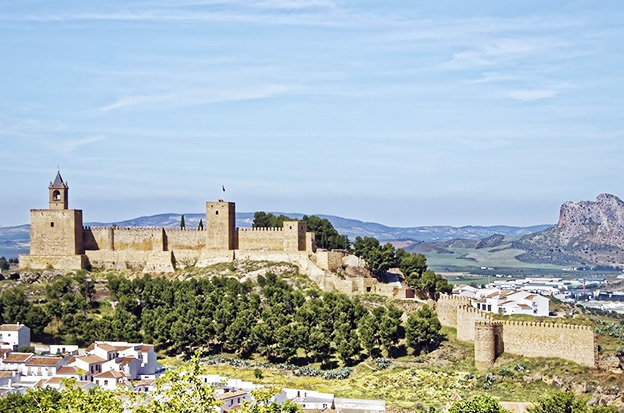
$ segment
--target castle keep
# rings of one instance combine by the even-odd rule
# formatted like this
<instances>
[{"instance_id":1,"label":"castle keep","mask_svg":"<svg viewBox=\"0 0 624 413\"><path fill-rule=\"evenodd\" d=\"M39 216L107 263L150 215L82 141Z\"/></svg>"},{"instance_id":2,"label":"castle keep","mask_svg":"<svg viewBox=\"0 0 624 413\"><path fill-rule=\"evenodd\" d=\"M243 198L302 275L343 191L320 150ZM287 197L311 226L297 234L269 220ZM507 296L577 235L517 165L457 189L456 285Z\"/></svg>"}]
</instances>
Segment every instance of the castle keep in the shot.
<instances>
[{"instance_id":1,"label":"castle keep","mask_svg":"<svg viewBox=\"0 0 624 413\"><path fill-rule=\"evenodd\" d=\"M206 203L205 229L143 228L129 227L83 227L82 210L69 209L68 200L69 187L58 172L54 180L49 186L49 209L31 209L30 216L30 254L20 256L20 267L35 269L55 268L65 270L76 270L92 266L107 269L142 269L147 272L173 272L176 265L189 265L206 266L214 263L231 261L238 258L299 262L307 261L309 255L315 252L314 233L308 232L306 223L298 221L285 221L282 228L235 228L235 204L221 200Z\"/></svg>"}]
</instances>

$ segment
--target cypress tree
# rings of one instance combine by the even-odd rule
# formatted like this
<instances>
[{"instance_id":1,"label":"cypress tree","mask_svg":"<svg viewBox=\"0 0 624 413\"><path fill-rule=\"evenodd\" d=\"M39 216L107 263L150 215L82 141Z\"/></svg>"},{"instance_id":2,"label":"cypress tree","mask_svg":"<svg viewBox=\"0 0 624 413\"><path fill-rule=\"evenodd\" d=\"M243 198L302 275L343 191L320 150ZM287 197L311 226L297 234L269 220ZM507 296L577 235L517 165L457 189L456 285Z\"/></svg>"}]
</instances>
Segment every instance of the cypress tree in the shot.
<instances>
[{"instance_id":1,"label":"cypress tree","mask_svg":"<svg viewBox=\"0 0 624 413\"><path fill-rule=\"evenodd\" d=\"M181 217L180 226L180 228L183 229L185 228L185 219L183 214Z\"/></svg>"}]
</instances>

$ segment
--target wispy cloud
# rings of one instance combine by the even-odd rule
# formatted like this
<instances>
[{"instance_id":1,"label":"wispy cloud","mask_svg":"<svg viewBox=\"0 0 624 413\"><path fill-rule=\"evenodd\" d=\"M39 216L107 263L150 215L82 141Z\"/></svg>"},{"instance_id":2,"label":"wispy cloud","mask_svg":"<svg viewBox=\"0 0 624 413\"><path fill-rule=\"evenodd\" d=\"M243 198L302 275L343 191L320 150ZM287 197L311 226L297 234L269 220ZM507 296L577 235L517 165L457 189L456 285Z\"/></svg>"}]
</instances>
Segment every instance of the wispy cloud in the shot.
<instances>
[{"instance_id":1,"label":"wispy cloud","mask_svg":"<svg viewBox=\"0 0 624 413\"><path fill-rule=\"evenodd\" d=\"M559 92L553 89L526 89L524 90L514 90L506 92L504 95L510 98L526 102L530 102L547 99L556 96Z\"/></svg>"},{"instance_id":2,"label":"wispy cloud","mask_svg":"<svg viewBox=\"0 0 624 413\"><path fill-rule=\"evenodd\" d=\"M57 152L63 155L69 155L73 153L77 149L83 146L87 145L104 140L107 137L103 135L98 135L79 139L62 142L55 146Z\"/></svg>"},{"instance_id":3,"label":"wispy cloud","mask_svg":"<svg viewBox=\"0 0 624 413\"><path fill-rule=\"evenodd\" d=\"M286 93L290 89L288 86L280 84L269 84L241 89L229 89L218 91L211 89L203 89L198 90L192 89L163 93L125 96L119 98L112 103L93 110L94 114L104 114L110 112L121 110L137 109L150 110L166 110L175 107L208 104L213 104L225 102L261 99L269 98Z\"/></svg>"},{"instance_id":4,"label":"wispy cloud","mask_svg":"<svg viewBox=\"0 0 624 413\"><path fill-rule=\"evenodd\" d=\"M446 68L459 70L486 66L490 66L526 57L527 56L544 52L557 47L563 47L567 44L563 42L551 39L539 38L522 39L516 38L509 38L496 41L478 48L468 49L453 53L451 59L444 64Z\"/></svg>"},{"instance_id":5,"label":"wispy cloud","mask_svg":"<svg viewBox=\"0 0 624 413\"><path fill-rule=\"evenodd\" d=\"M468 81L467 83L475 84L490 83L500 82L514 80L518 79L518 75L513 75L500 73L490 72L484 72L481 78L473 80Z\"/></svg>"}]
</instances>

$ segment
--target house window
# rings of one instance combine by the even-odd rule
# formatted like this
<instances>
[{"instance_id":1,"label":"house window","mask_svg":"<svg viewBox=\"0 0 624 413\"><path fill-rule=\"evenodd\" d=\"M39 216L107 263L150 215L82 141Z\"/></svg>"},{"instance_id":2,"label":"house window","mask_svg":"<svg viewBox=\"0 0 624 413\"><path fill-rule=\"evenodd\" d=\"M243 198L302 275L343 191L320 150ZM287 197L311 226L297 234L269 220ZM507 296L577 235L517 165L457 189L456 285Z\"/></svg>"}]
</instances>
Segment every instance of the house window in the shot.
<instances>
[{"instance_id":1,"label":"house window","mask_svg":"<svg viewBox=\"0 0 624 413\"><path fill-rule=\"evenodd\" d=\"M51 222L50 225L50 227L54 227L54 222Z\"/></svg>"},{"instance_id":2,"label":"house window","mask_svg":"<svg viewBox=\"0 0 624 413\"><path fill-rule=\"evenodd\" d=\"M108 380L104 380L104 385L108 385Z\"/></svg>"},{"instance_id":3,"label":"house window","mask_svg":"<svg viewBox=\"0 0 624 413\"><path fill-rule=\"evenodd\" d=\"M492 305L490 304L486 307L488 307L487 310L488 311L492 311Z\"/></svg>"}]
</instances>

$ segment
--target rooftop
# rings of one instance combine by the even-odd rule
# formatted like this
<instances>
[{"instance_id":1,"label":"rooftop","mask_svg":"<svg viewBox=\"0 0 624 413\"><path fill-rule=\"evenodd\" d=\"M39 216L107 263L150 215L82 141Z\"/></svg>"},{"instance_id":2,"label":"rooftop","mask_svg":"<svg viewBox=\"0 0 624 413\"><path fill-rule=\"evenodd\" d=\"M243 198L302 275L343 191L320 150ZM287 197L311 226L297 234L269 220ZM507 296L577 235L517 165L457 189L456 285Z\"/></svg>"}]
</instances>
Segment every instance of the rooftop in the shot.
<instances>
[{"instance_id":1,"label":"rooftop","mask_svg":"<svg viewBox=\"0 0 624 413\"><path fill-rule=\"evenodd\" d=\"M62 360L62 358L58 357L49 357L35 356L31 358L26 362L27 367L28 366L54 366L58 364L58 362Z\"/></svg>"},{"instance_id":2,"label":"rooftop","mask_svg":"<svg viewBox=\"0 0 624 413\"><path fill-rule=\"evenodd\" d=\"M9 353L3 361L3 363L22 363L26 362L29 358L33 356L33 354L31 353Z\"/></svg>"},{"instance_id":3,"label":"rooftop","mask_svg":"<svg viewBox=\"0 0 624 413\"><path fill-rule=\"evenodd\" d=\"M24 328L28 328L28 327L22 324L4 324L0 325L0 331L18 331Z\"/></svg>"}]
</instances>

